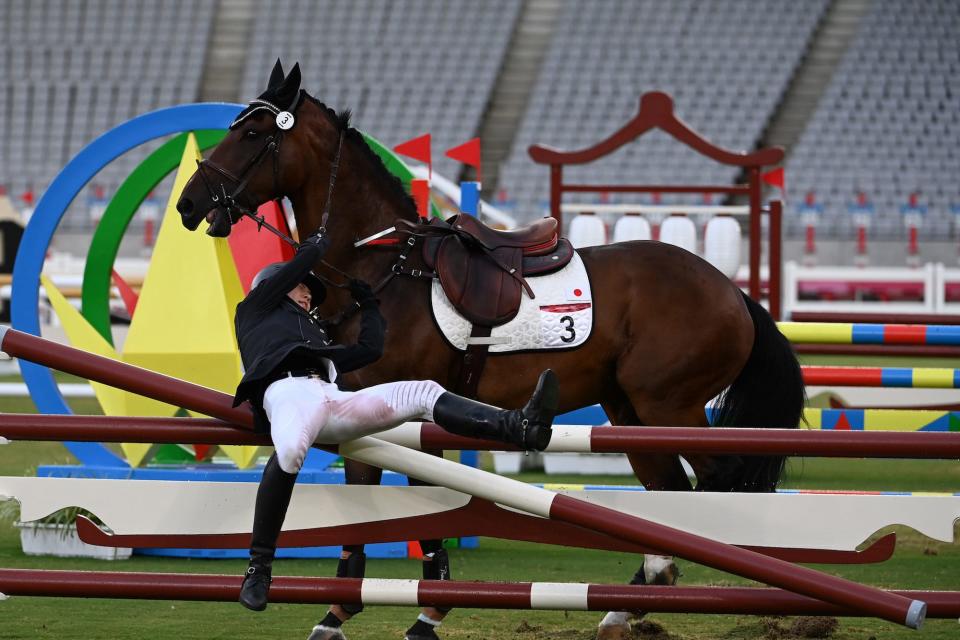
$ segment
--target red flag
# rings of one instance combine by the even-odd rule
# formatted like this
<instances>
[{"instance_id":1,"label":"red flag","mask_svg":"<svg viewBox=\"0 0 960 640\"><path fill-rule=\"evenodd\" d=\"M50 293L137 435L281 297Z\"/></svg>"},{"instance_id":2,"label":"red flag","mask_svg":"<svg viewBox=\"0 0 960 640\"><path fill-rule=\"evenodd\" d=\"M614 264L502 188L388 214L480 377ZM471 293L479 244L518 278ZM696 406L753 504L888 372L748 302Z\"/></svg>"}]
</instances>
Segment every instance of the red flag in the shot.
<instances>
[{"instance_id":1,"label":"red flag","mask_svg":"<svg viewBox=\"0 0 960 640\"><path fill-rule=\"evenodd\" d=\"M411 196L414 200L416 204L419 217L425 220L429 218L430 212L430 188L428 180L418 179L412 179L410 185Z\"/></svg>"},{"instance_id":2,"label":"red flag","mask_svg":"<svg viewBox=\"0 0 960 640\"><path fill-rule=\"evenodd\" d=\"M480 138L476 137L463 144L447 150L445 155L450 158L475 168L477 172L477 181L482 183L481 170L481 157Z\"/></svg>"},{"instance_id":3,"label":"red flag","mask_svg":"<svg viewBox=\"0 0 960 640\"><path fill-rule=\"evenodd\" d=\"M417 160L427 164L432 178L431 147L431 135L427 133L396 146L392 149L397 153Z\"/></svg>"},{"instance_id":4,"label":"red flag","mask_svg":"<svg viewBox=\"0 0 960 640\"><path fill-rule=\"evenodd\" d=\"M784 167L775 169L761 175L761 180L766 184L780 188L781 190L785 190L785 178Z\"/></svg>"}]
</instances>

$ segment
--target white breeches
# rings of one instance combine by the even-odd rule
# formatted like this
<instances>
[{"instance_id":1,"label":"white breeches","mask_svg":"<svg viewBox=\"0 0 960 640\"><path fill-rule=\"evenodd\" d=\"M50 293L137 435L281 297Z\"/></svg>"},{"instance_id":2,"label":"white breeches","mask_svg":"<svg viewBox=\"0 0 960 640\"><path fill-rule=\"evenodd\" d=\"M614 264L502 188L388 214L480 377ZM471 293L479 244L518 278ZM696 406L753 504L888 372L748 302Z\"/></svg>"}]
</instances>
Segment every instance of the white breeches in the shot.
<instances>
[{"instance_id":1,"label":"white breeches","mask_svg":"<svg viewBox=\"0 0 960 640\"><path fill-rule=\"evenodd\" d=\"M437 400L444 391L443 387L432 381L404 381L373 386L357 392L343 392L335 385L316 378L284 378L269 385L264 394L263 406L271 424L271 434L280 467L287 473L298 473L312 443L335 444L382 431L412 420L433 420L432 411Z\"/></svg>"}]
</instances>

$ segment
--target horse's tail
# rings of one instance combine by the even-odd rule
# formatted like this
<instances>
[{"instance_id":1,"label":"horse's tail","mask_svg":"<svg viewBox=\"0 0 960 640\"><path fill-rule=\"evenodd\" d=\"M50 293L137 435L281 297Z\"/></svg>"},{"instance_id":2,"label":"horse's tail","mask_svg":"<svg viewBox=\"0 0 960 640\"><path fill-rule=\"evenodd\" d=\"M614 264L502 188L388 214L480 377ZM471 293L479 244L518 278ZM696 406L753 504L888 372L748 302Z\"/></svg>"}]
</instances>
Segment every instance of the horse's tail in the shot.
<instances>
[{"instance_id":1,"label":"horse's tail","mask_svg":"<svg viewBox=\"0 0 960 640\"><path fill-rule=\"evenodd\" d=\"M759 304L744 294L744 299L755 328L755 338L746 364L732 384L720 395L714 409L712 422L714 426L747 427L797 428L802 420L806 394L800 365L789 341L779 330L769 313ZM775 490L784 470L785 456L744 456L726 459L730 464L719 464L727 470L698 484L698 489L712 491L736 491L767 492Z\"/></svg>"}]
</instances>

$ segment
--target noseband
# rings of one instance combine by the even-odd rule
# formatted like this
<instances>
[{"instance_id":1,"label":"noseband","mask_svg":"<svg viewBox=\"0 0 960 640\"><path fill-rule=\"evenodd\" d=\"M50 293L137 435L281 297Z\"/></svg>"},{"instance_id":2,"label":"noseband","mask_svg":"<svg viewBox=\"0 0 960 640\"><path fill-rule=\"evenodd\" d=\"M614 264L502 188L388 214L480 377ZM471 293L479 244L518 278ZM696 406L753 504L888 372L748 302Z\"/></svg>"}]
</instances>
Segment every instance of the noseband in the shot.
<instances>
[{"instance_id":1,"label":"noseband","mask_svg":"<svg viewBox=\"0 0 960 640\"><path fill-rule=\"evenodd\" d=\"M197 161L198 172L211 199L214 204L214 208L222 210L227 214L231 225L235 224L244 215L254 217L251 209L240 204L238 198L246 198L246 188L255 171L268 156L272 157L274 185L274 193L278 192L279 176L279 152L282 139L282 131L278 130L275 134L268 136L263 146L246 163L238 176L228 170L207 159ZM214 185L207 172L208 169L227 181ZM227 187L228 182L237 186L232 192L228 192ZM287 240L292 243L292 239Z\"/></svg>"}]
</instances>

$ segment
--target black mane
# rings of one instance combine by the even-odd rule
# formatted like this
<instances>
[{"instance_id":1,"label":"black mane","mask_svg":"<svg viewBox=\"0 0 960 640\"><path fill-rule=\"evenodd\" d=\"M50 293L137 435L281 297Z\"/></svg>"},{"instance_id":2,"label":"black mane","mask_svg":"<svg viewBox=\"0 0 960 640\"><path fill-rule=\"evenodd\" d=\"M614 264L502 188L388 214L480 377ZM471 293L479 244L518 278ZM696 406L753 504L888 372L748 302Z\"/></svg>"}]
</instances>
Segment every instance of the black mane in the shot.
<instances>
[{"instance_id":1,"label":"black mane","mask_svg":"<svg viewBox=\"0 0 960 640\"><path fill-rule=\"evenodd\" d=\"M365 141L361 132L350 126L351 111L348 109L342 110L338 113L308 93L304 92L304 96L321 109L333 122L338 129L343 132L346 140L356 142L361 152L369 161L379 175L378 177L396 196L401 201L416 215L416 205L413 199L404 187L403 182L388 169L382 160Z\"/></svg>"}]
</instances>

